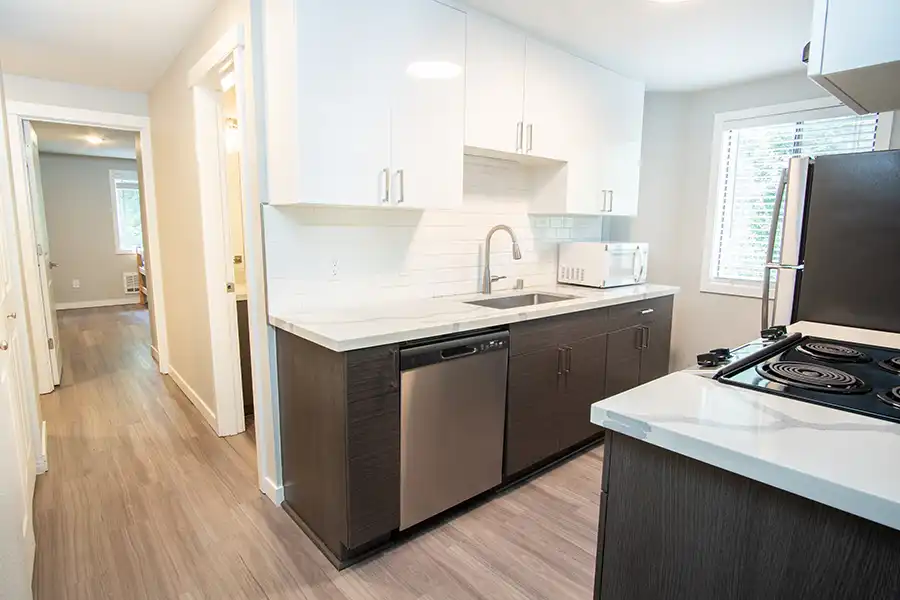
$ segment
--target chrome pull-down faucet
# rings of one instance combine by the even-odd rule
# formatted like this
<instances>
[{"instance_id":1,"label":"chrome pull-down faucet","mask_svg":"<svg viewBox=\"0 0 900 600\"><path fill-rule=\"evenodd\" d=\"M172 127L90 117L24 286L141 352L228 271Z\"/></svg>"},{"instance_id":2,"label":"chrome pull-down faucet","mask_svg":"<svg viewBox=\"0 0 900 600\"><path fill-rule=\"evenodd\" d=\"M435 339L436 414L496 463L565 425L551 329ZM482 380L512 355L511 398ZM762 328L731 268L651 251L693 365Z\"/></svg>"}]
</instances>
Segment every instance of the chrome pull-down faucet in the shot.
<instances>
[{"instance_id":1,"label":"chrome pull-down faucet","mask_svg":"<svg viewBox=\"0 0 900 600\"><path fill-rule=\"evenodd\" d=\"M500 230L504 230L510 235L512 242L513 260L520 260L522 256L520 248L515 234L509 226L500 224L494 227L488 232L485 240L484 251L484 270L482 288L483 294L491 294L492 290L492 282L506 277L499 277L495 278L491 276L490 266L491 248L491 239L494 233Z\"/></svg>"}]
</instances>

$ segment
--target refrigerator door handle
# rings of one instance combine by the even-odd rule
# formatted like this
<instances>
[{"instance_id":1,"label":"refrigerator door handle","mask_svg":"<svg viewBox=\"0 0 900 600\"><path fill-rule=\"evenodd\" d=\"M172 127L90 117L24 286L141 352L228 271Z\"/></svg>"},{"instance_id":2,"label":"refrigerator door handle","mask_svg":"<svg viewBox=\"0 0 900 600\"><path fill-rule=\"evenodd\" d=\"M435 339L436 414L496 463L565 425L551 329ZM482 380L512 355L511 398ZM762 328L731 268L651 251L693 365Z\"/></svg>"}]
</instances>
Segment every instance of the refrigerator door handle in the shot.
<instances>
[{"instance_id":1,"label":"refrigerator door handle","mask_svg":"<svg viewBox=\"0 0 900 600\"><path fill-rule=\"evenodd\" d=\"M776 191L775 201L772 220L770 228L764 269L761 304L761 331L770 327L769 308L769 299L771 287L771 272L777 267L771 266L773 263L776 235L780 218L788 176L788 170L783 168Z\"/></svg>"}]
</instances>

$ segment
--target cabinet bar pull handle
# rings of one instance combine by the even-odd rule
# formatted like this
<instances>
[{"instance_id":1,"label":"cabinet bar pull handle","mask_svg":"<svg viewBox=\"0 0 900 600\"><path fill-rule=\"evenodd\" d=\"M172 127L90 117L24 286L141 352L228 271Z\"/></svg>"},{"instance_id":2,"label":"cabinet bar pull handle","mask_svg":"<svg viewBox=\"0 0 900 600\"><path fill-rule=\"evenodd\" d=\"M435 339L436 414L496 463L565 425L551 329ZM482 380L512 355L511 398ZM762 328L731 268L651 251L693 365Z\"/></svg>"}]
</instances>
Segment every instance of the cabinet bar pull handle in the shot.
<instances>
[{"instance_id":1,"label":"cabinet bar pull handle","mask_svg":"<svg viewBox=\"0 0 900 600\"><path fill-rule=\"evenodd\" d=\"M563 374L563 348L559 347L558 348L557 373L558 377Z\"/></svg>"},{"instance_id":2,"label":"cabinet bar pull handle","mask_svg":"<svg viewBox=\"0 0 900 600\"><path fill-rule=\"evenodd\" d=\"M522 152L523 148L524 122L521 121L517 123L517 131L516 152Z\"/></svg>"},{"instance_id":3,"label":"cabinet bar pull handle","mask_svg":"<svg viewBox=\"0 0 900 600\"><path fill-rule=\"evenodd\" d=\"M646 315L654 313L654 309L650 308L651 309L645 309L641 311L640 312L641 315Z\"/></svg>"},{"instance_id":4,"label":"cabinet bar pull handle","mask_svg":"<svg viewBox=\"0 0 900 600\"><path fill-rule=\"evenodd\" d=\"M635 349L643 349L643 327L636 328L636 333L638 334L637 339L635 343Z\"/></svg>"},{"instance_id":5,"label":"cabinet bar pull handle","mask_svg":"<svg viewBox=\"0 0 900 600\"><path fill-rule=\"evenodd\" d=\"M527 153L531 153L533 144L533 124L528 124L527 129L527 136L526 134L527 145L526 149Z\"/></svg>"},{"instance_id":6,"label":"cabinet bar pull handle","mask_svg":"<svg viewBox=\"0 0 900 600\"><path fill-rule=\"evenodd\" d=\"M397 172L399 178L399 182L400 190L399 197L397 203L402 204L405 200L405 174L404 169L399 169Z\"/></svg>"},{"instance_id":7,"label":"cabinet bar pull handle","mask_svg":"<svg viewBox=\"0 0 900 600\"><path fill-rule=\"evenodd\" d=\"M390 168L386 168L382 170L382 178L383 194L381 198L381 203L385 204L389 203L390 199Z\"/></svg>"},{"instance_id":8,"label":"cabinet bar pull handle","mask_svg":"<svg viewBox=\"0 0 900 600\"><path fill-rule=\"evenodd\" d=\"M566 374L571 373L572 353L572 347L565 347L566 359L566 363L565 370Z\"/></svg>"},{"instance_id":9,"label":"cabinet bar pull handle","mask_svg":"<svg viewBox=\"0 0 900 600\"><path fill-rule=\"evenodd\" d=\"M649 348L650 344L650 328L648 327L644 327L644 329L646 333L646 338L644 347L645 349Z\"/></svg>"},{"instance_id":10,"label":"cabinet bar pull handle","mask_svg":"<svg viewBox=\"0 0 900 600\"><path fill-rule=\"evenodd\" d=\"M613 212L614 194L614 190L609 190L609 211L607 212Z\"/></svg>"}]
</instances>

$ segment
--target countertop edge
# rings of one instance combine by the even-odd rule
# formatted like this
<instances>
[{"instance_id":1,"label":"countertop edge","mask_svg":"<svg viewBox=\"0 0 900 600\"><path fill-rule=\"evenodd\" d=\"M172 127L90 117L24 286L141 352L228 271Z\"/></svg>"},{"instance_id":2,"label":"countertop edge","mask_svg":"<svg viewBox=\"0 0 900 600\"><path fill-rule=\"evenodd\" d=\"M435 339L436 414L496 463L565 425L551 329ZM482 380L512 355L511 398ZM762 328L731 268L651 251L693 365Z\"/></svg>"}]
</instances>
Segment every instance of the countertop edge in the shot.
<instances>
[{"instance_id":1,"label":"countertop edge","mask_svg":"<svg viewBox=\"0 0 900 600\"><path fill-rule=\"evenodd\" d=\"M673 286L659 286L664 289L637 292L632 296L623 296L612 298L584 298L582 302L572 305L561 305L548 304L542 312L520 312L512 309L461 321L428 325L418 328L345 340L335 340L284 317L274 314L269 314L269 324L279 329L336 352L345 352L463 332L558 316L668 296L677 295L681 289ZM434 300L453 301L454 297L441 297Z\"/></svg>"},{"instance_id":2,"label":"countertop edge","mask_svg":"<svg viewBox=\"0 0 900 600\"><path fill-rule=\"evenodd\" d=\"M681 433L658 428L634 418L604 408L598 403L591 408L591 421L597 425L675 453L796 495L882 525L900 531L900 505L886 498L851 488L757 457L753 457L737 451Z\"/></svg>"}]
</instances>

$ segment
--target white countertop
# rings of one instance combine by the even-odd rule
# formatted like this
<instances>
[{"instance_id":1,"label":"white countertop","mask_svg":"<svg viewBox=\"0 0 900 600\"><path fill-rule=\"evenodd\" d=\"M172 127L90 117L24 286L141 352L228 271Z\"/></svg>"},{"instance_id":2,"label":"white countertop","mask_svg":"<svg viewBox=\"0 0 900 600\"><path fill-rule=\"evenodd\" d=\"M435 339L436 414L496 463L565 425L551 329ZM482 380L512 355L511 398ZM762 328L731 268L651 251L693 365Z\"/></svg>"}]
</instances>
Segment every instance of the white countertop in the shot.
<instances>
[{"instance_id":1,"label":"white countertop","mask_svg":"<svg viewBox=\"0 0 900 600\"><path fill-rule=\"evenodd\" d=\"M645 284L604 290L564 285L541 286L516 292L499 292L490 296L479 294L374 304L350 308L332 309L282 309L269 315L269 324L335 351L340 352L478 329L649 299L676 294L679 288L652 284ZM539 305L502 310L465 304L467 301L539 292L577 296L573 299Z\"/></svg>"},{"instance_id":2,"label":"white countertop","mask_svg":"<svg viewBox=\"0 0 900 600\"><path fill-rule=\"evenodd\" d=\"M593 405L590 419L595 424L680 454L890 527L900 531L900 477L896 477L896 461L900 454L900 425L779 396L724 385L712 380L686 373L675 373ZM826 325L803 323L790 327L805 334L900 348L900 335L854 330Z\"/></svg>"}]
</instances>

